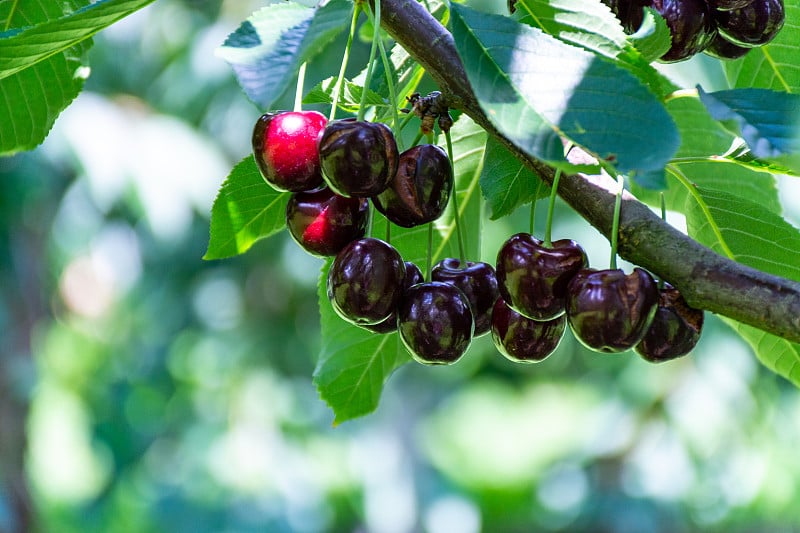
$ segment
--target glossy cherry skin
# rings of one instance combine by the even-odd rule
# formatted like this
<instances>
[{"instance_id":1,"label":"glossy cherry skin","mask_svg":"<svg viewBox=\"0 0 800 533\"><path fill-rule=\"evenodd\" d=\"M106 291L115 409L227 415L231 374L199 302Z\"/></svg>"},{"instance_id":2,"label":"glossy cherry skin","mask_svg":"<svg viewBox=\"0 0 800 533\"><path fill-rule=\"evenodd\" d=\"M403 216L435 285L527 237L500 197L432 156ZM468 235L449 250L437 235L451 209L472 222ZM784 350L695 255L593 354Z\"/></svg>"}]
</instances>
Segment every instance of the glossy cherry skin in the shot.
<instances>
[{"instance_id":1,"label":"glossy cherry skin","mask_svg":"<svg viewBox=\"0 0 800 533\"><path fill-rule=\"evenodd\" d=\"M783 0L755 0L743 8L726 11L716 11L715 16L719 32L728 40L737 45L744 47L752 47L761 46L773 40L785 23L785 10Z\"/></svg>"},{"instance_id":2,"label":"glossy cherry skin","mask_svg":"<svg viewBox=\"0 0 800 533\"><path fill-rule=\"evenodd\" d=\"M388 220L400 226L410 228L430 222L440 217L446 208L453 185L452 167L445 151L437 146L428 144L413 147L400 154L398 169L388 186L383 192L373 198L373 202L377 210L386 216Z\"/></svg>"},{"instance_id":3,"label":"glossy cherry skin","mask_svg":"<svg viewBox=\"0 0 800 533\"><path fill-rule=\"evenodd\" d=\"M360 121L353 119L342 119L328 123L319 140L318 148L323 177L327 183L334 191L343 196L369 197L377 195L384 191L397 171L399 155L393 133L385 124Z\"/></svg>"},{"instance_id":4,"label":"glossy cherry skin","mask_svg":"<svg viewBox=\"0 0 800 533\"><path fill-rule=\"evenodd\" d=\"M405 276L405 265L400 255L395 248L381 240L372 238L363 238L347 244L338 254L331 265L327 280L327 293L334 309L343 319L357 325L375 324L387 319L396 308L403 292L403 283Z\"/></svg>"},{"instance_id":5,"label":"glossy cherry skin","mask_svg":"<svg viewBox=\"0 0 800 533\"><path fill-rule=\"evenodd\" d=\"M286 209L286 224L292 238L307 252L316 256L334 256L349 243L364 236L368 222L369 204L367 199L347 198L337 195L326 187L316 191L293 193L288 201Z\"/></svg>"},{"instance_id":6,"label":"glossy cherry skin","mask_svg":"<svg viewBox=\"0 0 800 533\"><path fill-rule=\"evenodd\" d=\"M460 290L451 284L440 282L429 282L415 285L404 292L398 311L398 328L403 344L416 361L426 364L451 364L459 360L469 347L474 332L474 323L471 310L467 299Z\"/></svg>"},{"instance_id":7,"label":"glossy cherry skin","mask_svg":"<svg viewBox=\"0 0 800 533\"><path fill-rule=\"evenodd\" d=\"M730 42L719 33L704 51L704 53L711 56L719 59L728 60L736 59L745 55L752 50L752 48L742 47Z\"/></svg>"},{"instance_id":8,"label":"glossy cherry skin","mask_svg":"<svg viewBox=\"0 0 800 533\"><path fill-rule=\"evenodd\" d=\"M424 278L422 272L416 264L407 260L405 263L405 275L403 283L403 292L412 286L423 282ZM395 309L387 319L376 324L368 325L363 325L362 327L376 333L385 334L397 331L397 312Z\"/></svg>"},{"instance_id":9,"label":"glossy cherry skin","mask_svg":"<svg viewBox=\"0 0 800 533\"><path fill-rule=\"evenodd\" d=\"M658 305L658 288L650 273L636 267L631 274L627 275L620 269L599 270L587 269L581 271L569 282L566 308L567 319L576 338L587 347L593 350L607 353L620 352L633 348L642 338L650 325Z\"/></svg>"},{"instance_id":10,"label":"glossy cherry skin","mask_svg":"<svg viewBox=\"0 0 800 533\"><path fill-rule=\"evenodd\" d=\"M493 342L500 353L508 359L515 362L530 363L542 361L555 351L559 344L565 331L567 322L565 315L561 315L549 321L538 321L529 319L513 310L500 297L494 305L492 316L491 329Z\"/></svg>"},{"instance_id":11,"label":"glossy cherry skin","mask_svg":"<svg viewBox=\"0 0 800 533\"><path fill-rule=\"evenodd\" d=\"M326 117L315 111L305 111L301 112L290 111L263 114L256 123L252 136L252 146L255 161L265 181L277 190L295 192L306 191L318 188L323 185L323 181L317 147L318 139L327 123Z\"/></svg>"},{"instance_id":12,"label":"glossy cherry skin","mask_svg":"<svg viewBox=\"0 0 800 533\"><path fill-rule=\"evenodd\" d=\"M659 59L663 62L675 62L687 59L693 55L702 51L710 44L716 34L716 29L711 10L704 0L649 0L648 6L656 10L665 20L672 38L672 44L669 50Z\"/></svg>"},{"instance_id":13,"label":"glossy cherry skin","mask_svg":"<svg viewBox=\"0 0 800 533\"><path fill-rule=\"evenodd\" d=\"M569 282L576 273L588 265L588 259L582 247L574 241L565 239L553 242L550 248L545 247L542 241L526 233L519 233L509 238L502 246L498 252L496 263L496 272L500 294L509 306L528 318L536 320L550 320L564 313L567 288Z\"/></svg>"},{"instance_id":14,"label":"glossy cherry skin","mask_svg":"<svg viewBox=\"0 0 800 533\"><path fill-rule=\"evenodd\" d=\"M636 32L642 24L644 16L643 4L638 0L602 0L611 10L620 22L625 32L630 34Z\"/></svg>"},{"instance_id":15,"label":"glossy cherry skin","mask_svg":"<svg viewBox=\"0 0 800 533\"><path fill-rule=\"evenodd\" d=\"M460 259L446 258L439 262L432 268L431 277L432 281L437 281L451 284L459 288L466 297L470 305L475 323L474 338L490 332L492 309L499 296L498 285L494 268L488 263L467 261L463 268Z\"/></svg>"},{"instance_id":16,"label":"glossy cherry skin","mask_svg":"<svg viewBox=\"0 0 800 533\"><path fill-rule=\"evenodd\" d=\"M650 362L661 362L671 360L687 354L695 347L700 338L704 319L703 311L689 306L677 288L666 285L660 291L658 307L652 322L642 340L636 345L635 350L641 357Z\"/></svg>"},{"instance_id":17,"label":"glossy cherry skin","mask_svg":"<svg viewBox=\"0 0 800 533\"><path fill-rule=\"evenodd\" d=\"M709 0L709 6L717 10L727 10L740 9L752 3L755 0Z\"/></svg>"}]
</instances>

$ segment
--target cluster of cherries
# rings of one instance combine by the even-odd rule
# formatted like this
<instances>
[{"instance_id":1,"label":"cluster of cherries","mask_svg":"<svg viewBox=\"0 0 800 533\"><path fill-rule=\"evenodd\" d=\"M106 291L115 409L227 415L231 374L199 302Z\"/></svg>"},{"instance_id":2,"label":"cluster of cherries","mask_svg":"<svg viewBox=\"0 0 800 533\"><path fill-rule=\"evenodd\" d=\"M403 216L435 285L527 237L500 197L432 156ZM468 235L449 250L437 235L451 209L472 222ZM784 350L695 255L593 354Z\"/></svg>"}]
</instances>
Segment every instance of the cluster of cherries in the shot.
<instances>
[{"instance_id":1,"label":"cluster of cherries","mask_svg":"<svg viewBox=\"0 0 800 533\"><path fill-rule=\"evenodd\" d=\"M734 59L744 56L753 48L765 45L775 37L784 24L785 12L783 0L603 0L621 22L626 32L632 33L639 29L643 21L644 7L651 7L665 19L672 38L671 48L659 59L664 62L681 61L701 52L722 59Z\"/></svg>"},{"instance_id":2,"label":"cluster of cherries","mask_svg":"<svg viewBox=\"0 0 800 533\"><path fill-rule=\"evenodd\" d=\"M432 266L428 282L414 263L405 261L391 243L365 236L371 202L391 223L410 228L433 221L443 214L453 189L453 170L447 154L439 147L425 143L400 153L391 130L384 124L348 119L330 121L315 111L267 113L258 119L253 134L254 157L264 178L275 189L292 192L286 208L286 224L295 242L315 256L334 256L327 278L327 292L336 313L348 322L381 335L398 330L404 346L417 361L432 364L452 364L465 353L473 337L490 333L501 354L516 362L540 362L556 349L568 325L585 346L601 352L619 352L633 348L648 361L665 361L688 353L699 339L704 313L689 307L675 288L659 287L648 272L637 268L629 276L619 269L599 270L589 269L586 253L571 239L545 243L528 234L515 234L503 244L497 255L497 270L488 263L447 258Z\"/></svg>"}]
</instances>

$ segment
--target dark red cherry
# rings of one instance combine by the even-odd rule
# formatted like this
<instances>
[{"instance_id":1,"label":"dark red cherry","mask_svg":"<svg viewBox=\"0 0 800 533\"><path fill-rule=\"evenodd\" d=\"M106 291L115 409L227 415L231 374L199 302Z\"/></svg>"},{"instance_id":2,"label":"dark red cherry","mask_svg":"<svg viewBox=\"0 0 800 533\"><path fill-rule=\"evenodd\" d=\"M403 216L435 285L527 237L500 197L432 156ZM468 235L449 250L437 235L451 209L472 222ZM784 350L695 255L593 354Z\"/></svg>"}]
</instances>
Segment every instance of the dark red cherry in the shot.
<instances>
[{"instance_id":1,"label":"dark red cherry","mask_svg":"<svg viewBox=\"0 0 800 533\"><path fill-rule=\"evenodd\" d=\"M402 227L413 227L433 221L440 217L446 208L453 185L452 168L446 152L438 146L428 144L416 146L400 154L398 170L385 190L372 199L377 210L384 214L388 220Z\"/></svg>"},{"instance_id":2,"label":"dark red cherry","mask_svg":"<svg viewBox=\"0 0 800 533\"><path fill-rule=\"evenodd\" d=\"M474 323L469 303L461 291L451 284L439 282L429 282L415 285L405 291L398 310L398 328L403 344L416 361L426 364L451 364L460 359L470 345L474 329Z\"/></svg>"},{"instance_id":3,"label":"dark red cherry","mask_svg":"<svg viewBox=\"0 0 800 533\"><path fill-rule=\"evenodd\" d=\"M711 8L718 10L727 10L740 9L748 5L754 1L752 0L709 0L708 3Z\"/></svg>"},{"instance_id":4,"label":"dark red cherry","mask_svg":"<svg viewBox=\"0 0 800 533\"><path fill-rule=\"evenodd\" d=\"M423 282L424 278L422 273L418 266L412 262L406 260L405 265L405 275L403 285L403 292L412 286ZM389 317L383 321L376 324L361 326L376 333L385 334L397 331L397 313L396 310L391 313Z\"/></svg>"},{"instance_id":5,"label":"dark red cherry","mask_svg":"<svg viewBox=\"0 0 800 533\"><path fill-rule=\"evenodd\" d=\"M356 325L375 324L384 320L396 309L402 293L405 274L405 265L400 255L395 248L381 240L372 238L363 238L350 243L341 250L332 263L327 277L327 292L335 311L344 319Z\"/></svg>"},{"instance_id":6,"label":"dark red cherry","mask_svg":"<svg viewBox=\"0 0 800 533\"><path fill-rule=\"evenodd\" d=\"M324 185L317 148L318 139L327 122L326 117L315 111L291 112L268 113L261 116L256 123L252 137L252 146L255 161L265 181L277 190L296 192L312 190Z\"/></svg>"},{"instance_id":7,"label":"dark red cherry","mask_svg":"<svg viewBox=\"0 0 800 533\"><path fill-rule=\"evenodd\" d=\"M608 353L624 351L634 347L643 337L652 320L657 308L658 300L658 288L650 273L636 267L631 274L627 275L620 269L597 270L591 269L584 269L574 276L568 285L566 308L567 319L576 338L587 347L594 350Z\"/></svg>"},{"instance_id":8,"label":"dark red cherry","mask_svg":"<svg viewBox=\"0 0 800 533\"><path fill-rule=\"evenodd\" d=\"M397 147L392 131L385 124L360 121L353 119L343 119L328 123L319 140L318 149L324 179L333 190L343 196L369 197L377 195L384 191L397 171L399 156Z\"/></svg>"},{"instance_id":9,"label":"dark red cherry","mask_svg":"<svg viewBox=\"0 0 800 533\"><path fill-rule=\"evenodd\" d=\"M703 311L689 306L677 288L666 285L660 291L658 307L652 322L642 340L636 345L635 350L641 357L650 362L662 362L677 358L687 354L694 348L700 338L704 319Z\"/></svg>"},{"instance_id":10,"label":"dark red cherry","mask_svg":"<svg viewBox=\"0 0 800 533\"><path fill-rule=\"evenodd\" d=\"M462 266L461 260L453 258L446 258L437 263L432 269L431 280L453 284L466 296L471 308L475 325L474 338L490 332L492 309L499 296L498 285L494 268L486 262L466 262L466 266Z\"/></svg>"},{"instance_id":11,"label":"dark red cherry","mask_svg":"<svg viewBox=\"0 0 800 533\"><path fill-rule=\"evenodd\" d=\"M556 350L565 331L567 322L565 315L561 315L554 319L547 321L538 321L529 319L513 310L500 297L495 304L493 309L491 327L493 342L500 353L509 360L516 362L538 362L543 360Z\"/></svg>"},{"instance_id":12,"label":"dark red cherry","mask_svg":"<svg viewBox=\"0 0 800 533\"><path fill-rule=\"evenodd\" d=\"M644 16L643 3L639 0L602 0L611 10L612 12L620 22L625 32L630 34L636 32L642 24Z\"/></svg>"},{"instance_id":13,"label":"dark red cherry","mask_svg":"<svg viewBox=\"0 0 800 533\"><path fill-rule=\"evenodd\" d=\"M726 60L736 59L745 55L752 50L752 48L742 47L730 42L719 33L704 51L704 53L716 58Z\"/></svg>"},{"instance_id":14,"label":"dark red cherry","mask_svg":"<svg viewBox=\"0 0 800 533\"><path fill-rule=\"evenodd\" d=\"M734 44L744 47L753 47L765 45L774 38L783 26L785 21L785 10L783 0L755 0L743 8L726 11L716 11L715 17L719 33Z\"/></svg>"},{"instance_id":15,"label":"dark red cherry","mask_svg":"<svg viewBox=\"0 0 800 533\"><path fill-rule=\"evenodd\" d=\"M509 238L499 250L496 262L496 271L500 294L509 306L528 318L536 320L550 320L564 313L565 301L568 283L575 274L588 265L588 259L582 247L574 241L565 239L553 242L550 248L544 246L543 242L526 233L519 233Z\"/></svg>"},{"instance_id":16,"label":"dark red cherry","mask_svg":"<svg viewBox=\"0 0 800 533\"><path fill-rule=\"evenodd\" d=\"M369 216L369 204L366 199L348 198L337 195L326 187L317 191L292 193L286 208L286 225L293 239L310 254L318 256L334 256L347 244L364 236Z\"/></svg>"},{"instance_id":17,"label":"dark red cherry","mask_svg":"<svg viewBox=\"0 0 800 533\"><path fill-rule=\"evenodd\" d=\"M711 11L705 0L649 0L646 5L653 8L664 18L671 34L672 44L669 50L659 60L663 62L675 62L687 59L693 55L702 51L710 44L717 32Z\"/></svg>"}]
</instances>

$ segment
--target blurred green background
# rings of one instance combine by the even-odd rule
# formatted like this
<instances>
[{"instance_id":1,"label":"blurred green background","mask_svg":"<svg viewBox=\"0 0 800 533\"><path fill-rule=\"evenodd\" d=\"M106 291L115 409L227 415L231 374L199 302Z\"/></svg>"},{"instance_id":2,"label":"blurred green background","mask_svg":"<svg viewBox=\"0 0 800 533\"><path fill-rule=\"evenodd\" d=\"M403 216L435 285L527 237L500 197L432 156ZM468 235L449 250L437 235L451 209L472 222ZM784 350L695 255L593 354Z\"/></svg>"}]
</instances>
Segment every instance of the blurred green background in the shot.
<instances>
[{"instance_id":1,"label":"blurred green background","mask_svg":"<svg viewBox=\"0 0 800 533\"><path fill-rule=\"evenodd\" d=\"M712 315L694 355L665 365L649 365L632 354L605 356L586 352L568 334L555 355L535 366L517 366L502 359L484 336L461 363L444 369L408 364L391 377L376 414L332 428L332 415L310 383L320 339L315 288L320 261L304 254L285 234L262 241L243 257L203 263L212 200L231 167L249 153L251 127L261 111L248 102L214 49L262 2L255 0L161 0L96 36L86 90L60 118L45 144L35 151L0 160L0 532L308 532L443 533L551 531L632 532L800 532L800 393L786 382L760 367L749 349ZM606 265L609 249L605 239L559 202L553 238L573 237L585 246L594 265ZM527 212L485 226L483 259L491 261L505 237L527 228ZM344 42L338 42L309 69L307 87L337 70ZM702 59L670 68L675 75L712 85L721 80ZM360 41L351 64L353 74L362 68L367 46ZM798 223L796 195L787 194L787 218ZM544 207L536 225L544 228Z\"/></svg>"}]
</instances>

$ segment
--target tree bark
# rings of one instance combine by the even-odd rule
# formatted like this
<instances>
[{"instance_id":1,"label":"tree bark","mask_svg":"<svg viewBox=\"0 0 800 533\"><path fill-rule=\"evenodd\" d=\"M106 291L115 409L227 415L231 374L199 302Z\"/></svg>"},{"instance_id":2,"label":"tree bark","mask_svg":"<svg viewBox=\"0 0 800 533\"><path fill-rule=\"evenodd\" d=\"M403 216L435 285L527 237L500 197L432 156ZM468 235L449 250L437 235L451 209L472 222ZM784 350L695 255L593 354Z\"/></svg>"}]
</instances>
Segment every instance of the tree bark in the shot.
<instances>
[{"instance_id":1,"label":"tree bark","mask_svg":"<svg viewBox=\"0 0 800 533\"><path fill-rule=\"evenodd\" d=\"M679 289L690 305L737 320L794 342L800 342L800 283L761 272L721 256L670 226L643 204L627 193L622 199L618 251L621 257L650 271ZM493 126L481 108L472 90L451 34L415 0L383 0L381 25L424 68L446 96L452 107L459 108L496 138L526 166L547 182L553 183L554 169L523 152ZM614 183L600 176L566 175L560 177L558 193L570 206L609 239L611 232L615 198L613 193Z\"/></svg>"}]
</instances>

